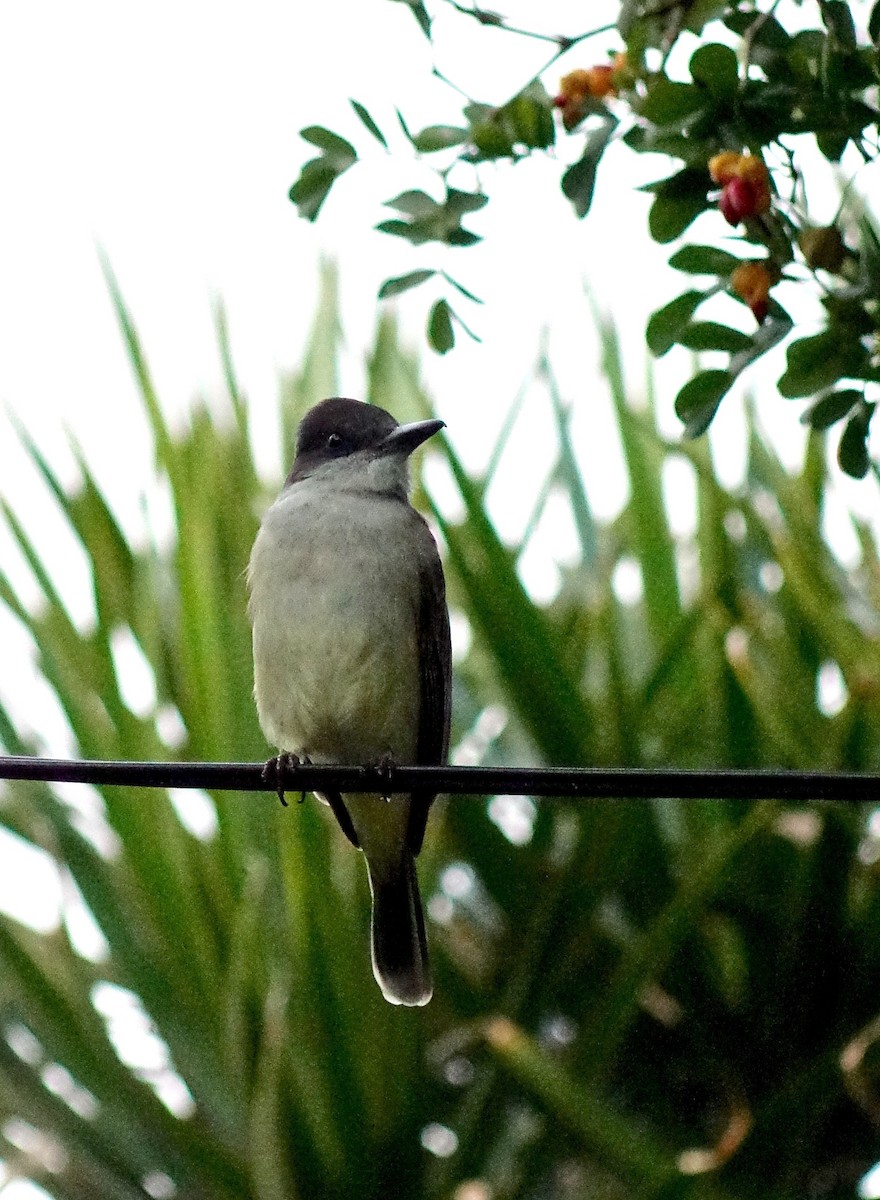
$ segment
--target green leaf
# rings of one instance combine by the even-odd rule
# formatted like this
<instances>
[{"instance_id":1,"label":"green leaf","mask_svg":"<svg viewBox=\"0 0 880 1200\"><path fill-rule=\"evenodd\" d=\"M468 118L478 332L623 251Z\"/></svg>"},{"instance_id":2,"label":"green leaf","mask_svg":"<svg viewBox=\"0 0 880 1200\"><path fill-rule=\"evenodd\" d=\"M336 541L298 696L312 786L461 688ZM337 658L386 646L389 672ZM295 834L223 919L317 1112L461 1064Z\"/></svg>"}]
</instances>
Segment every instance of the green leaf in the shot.
<instances>
[{"instance_id":1,"label":"green leaf","mask_svg":"<svg viewBox=\"0 0 880 1200\"><path fill-rule=\"evenodd\" d=\"M849 135L845 134L816 132L816 142L819 150L828 161L835 163L839 162L849 143Z\"/></svg>"},{"instance_id":2,"label":"green leaf","mask_svg":"<svg viewBox=\"0 0 880 1200\"><path fill-rule=\"evenodd\" d=\"M660 126L681 126L706 107L705 93L693 84L671 81L664 75L656 75L649 82L645 97L634 104L635 111L644 119Z\"/></svg>"},{"instance_id":3,"label":"green leaf","mask_svg":"<svg viewBox=\"0 0 880 1200\"><path fill-rule=\"evenodd\" d=\"M632 1119L622 1115L593 1095L582 1079L567 1071L544 1047L505 1017L497 1017L485 1027L488 1046L501 1065L563 1130L582 1144L591 1159L631 1184L633 1192L662 1196L674 1182L678 1174L673 1155L663 1143L649 1136Z\"/></svg>"},{"instance_id":4,"label":"green leaf","mask_svg":"<svg viewBox=\"0 0 880 1200\"><path fill-rule=\"evenodd\" d=\"M467 247L475 244L482 240L482 238L470 231L459 227L451 229L442 240L448 244L454 246Z\"/></svg>"},{"instance_id":5,"label":"green leaf","mask_svg":"<svg viewBox=\"0 0 880 1200\"><path fill-rule=\"evenodd\" d=\"M826 51L822 58L821 85L824 96L811 98L804 108L804 114L811 127L828 130L842 129L855 137L865 126L876 122L876 113L852 94L877 84L874 49L840 49L833 36L829 36ZM834 108L829 110L825 97L835 95ZM845 103L846 107L842 113L838 109Z\"/></svg>"},{"instance_id":6,"label":"green leaf","mask_svg":"<svg viewBox=\"0 0 880 1200\"><path fill-rule=\"evenodd\" d=\"M657 196L650 210L649 217L649 228L652 238L659 243L665 244L680 236L690 225L708 206L706 199L668 199L662 196Z\"/></svg>"},{"instance_id":7,"label":"green leaf","mask_svg":"<svg viewBox=\"0 0 880 1200\"><path fill-rule=\"evenodd\" d=\"M582 218L586 216L591 206L595 185L597 167L616 125L616 122L605 122L588 135L582 157L565 171L561 181L561 188L564 194L572 203L578 217Z\"/></svg>"},{"instance_id":8,"label":"green leaf","mask_svg":"<svg viewBox=\"0 0 880 1200\"><path fill-rule=\"evenodd\" d=\"M713 185L706 166L702 164L699 168L687 167L665 178L643 186L639 190L653 193L664 198L679 199L696 199L705 198L706 193Z\"/></svg>"},{"instance_id":9,"label":"green leaf","mask_svg":"<svg viewBox=\"0 0 880 1200\"><path fill-rule=\"evenodd\" d=\"M855 389L841 389L826 392L811 404L801 416L801 422L817 430L826 429L849 414L855 405L864 399L863 393Z\"/></svg>"},{"instance_id":10,"label":"green leaf","mask_svg":"<svg viewBox=\"0 0 880 1200\"><path fill-rule=\"evenodd\" d=\"M555 126L550 98L541 84L537 84L537 92L534 86L513 98L502 110L503 116L510 123L516 142L522 143L532 149L545 149L553 145L555 138Z\"/></svg>"},{"instance_id":11,"label":"green leaf","mask_svg":"<svg viewBox=\"0 0 880 1200\"><path fill-rule=\"evenodd\" d=\"M302 169L299 177L289 191L289 197L297 205L300 215L309 221L314 221L330 190L337 177L357 162L357 154L352 145L338 135L320 126L311 126L300 131L300 135L307 141L323 150L323 155L306 163Z\"/></svg>"},{"instance_id":12,"label":"green leaf","mask_svg":"<svg viewBox=\"0 0 880 1200\"><path fill-rule=\"evenodd\" d=\"M707 321L686 325L677 338L679 344L696 351L706 351L711 350L735 353L749 348L752 343L752 338L740 331L715 322Z\"/></svg>"},{"instance_id":13,"label":"green leaf","mask_svg":"<svg viewBox=\"0 0 880 1200\"><path fill-rule=\"evenodd\" d=\"M698 374L680 389L675 402L676 413L685 426L685 436L692 438L698 437L708 428L723 398L729 389L733 381L729 372L724 370L707 370Z\"/></svg>"},{"instance_id":14,"label":"green leaf","mask_svg":"<svg viewBox=\"0 0 880 1200\"><path fill-rule=\"evenodd\" d=\"M514 136L499 123L497 119L494 118L471 129L470 138L473 144L483 159L491 160L504 157L512 157L514 145Z\"/></svg>"},{"instance_id":15,"label":"green leaf","mask_svg":"<svg viewBox=\"0 0 880 1200\"><path fill-rule=\"evenodd\" d=\"M429 343L439 354L445 354L454 347L455 338L450 306L445 299L440 299L435 303L430 312L427 331Z\"/></svg>"},{"instance_id":16,"label":"green leaf","mask_svg":"<svg viewBox=\"0 0 880 1200\"><path fill-rule=\"evenodd\" d=\"M857 43L856 30L849 4L845 3L841 0L819 0L819 5L823 21L828 31L838 46L844 49L854 49Z\"/></svg>"},{"instance_id":17,"label":"green leaf","mask_svg":"<svg viewBox=\"0 0 880 1200\"><path fill-rule=\"evenodd\" d=\"M410 143L414 145L414 138L404 118L402 113L399 109L395 109L398 122L404 135Z\"/></svg>"},{"instance_id":18,"label":"green leaf","mask_svg":"<svg viewBox=\"0 0 880 1200\"><path fill-rule=\"evenodd\" d=\"M473 128L489 121L497 114L498 109L491 105L478 102L472 102L464 106L463 110L463 114L470 127Z\"/></svg>"},{"instance_id":19,"label":"green leaf","mask_svg":"<svg viewBox=\"0 0 880 1200\"><path fill-rule=\"evenodd\" d=\"M539 368L546 381L553 409L560 452L557 472L547 477L554 484L559 481L567 493L584 563L591 566L596 561L596 524L584 484L583 474L579 466L571 431L573 408L567 411L549 360L545 360ZM494 469L512 428L513 421L525 394L522 390L506 418L499 440L494 447L490 466ZM604 331L599 329L604 351L608 354L607 339ZM485 474L487 490L491 483L491 473L488 467ZM611 374L603 361L603 372L612 384ZM521 545L527 545L525 534ZM531 526L537 528L537 519Z\"/></svg>"},{"instance_id":20,"label":"green leaf","mask_svg":"<svg viewBox=\"0 0 880 1200\"><path fill-rule=\"evenodd\" d=\"M730 47L716 43L710 43L700 47L692 56L689 65L693 81L705 88L715 100L728 100L736 94L739 86L738 62L736 54Z\"/></svg>"},{"instance_id":21,"label":"green leaf","mask_svg":"<svg viewBox=\"0 0 880 1200\"><path fill-rule=\"evenodd\" d=\"M300 135L303 139L323 150L330 160L341 165L350 165L357 160L357 154L353 146L345 139L325 128L318 126L312 126L301 130Z\"/></svg>"},{"instance_id":22,"label":"green leaf","mask_svg":"<svg viewBox=\"0 0 880 1200\"><path fill-rule=\"evenodd\" d=\"M680 159L687 165L693 167L704 167L714 148L713 144L701 137L674 132L666 132L654 126L633 126L622 136L622 140L637 153L657 153Z\"/></svg>"},{"instance_id":23,"label":"green leaf","mask_svg":"<svg viewBox=\"0 0 880 1200\"><path fill-rule=\"evenodd\" d=\"M742 259L726 251L715 247L703 245L685 245L670 257L669 265L680 271L691 274L703 274L727 277L741 263Z\"/></svg>"},{"instance_id":24,"label":"green leaf","mask_svg":"<svg viewBox=\"0 0 880 1200\"><path fill-rule=\"evenodd\" d=\"M791 41L790 35L775 17L763 11L757 19L754 11L736 11L725 16L724 24L740 37L749 31L753 48L759 46L783 53Z\"/></svg>"},{"instance_id":25,"label":"green leaf","mask_svg":"<svg viewBox=\"0 0 880 1200\"><path fill-rule=\"evenodd\" d=\"M659 357L665 354L677 341L680 333L690 321L693 314L709 293L690 289L652 314L647 327L646 336L647 344L654 355Z\"/></svg>"},{"instance_id":26,"label":"green leaf","mask_svg":"<svg viewBox=\"0 0 880 1200\"><path fill-rule=\"evenodd\" d=\"M786 55L792 38L777 19L765 11L759 14L741 11L727 15L724 24L740 36L748 36L750 44L750 61L764 72L770 82L754 80L745 82L745 91L771 91L780 84L790 80L791 74Z\"/></svg>"},{"instance_id":27,"label":"green leaf","mask_svg":"<svg viewBox=\"0 0 880 1200\"><path fill-rule=\"evenodd\" d=\"M382 283L378 293L378 299L385 299L402 293L418 286L436 274L434 269L419 269L398 277L389 278Z\"/></svg>"},{"instance_id":28,"label":"green leaf","mask_svg":"<svg viewBox=\"0 0 880 1200\"><path fill-rule=\"evenodd\" d=\"M375 226L376 230L394 236L401 237L411 242L415 245L419 245L431 240L431 235L413 223L398 219L389 219L379 223Z\"/></svg>"},{"instance_id":29,"label":"green leaf","mask_svg":"<svg viewBox=\"0 0 880 1200\"><path fill-rule=\"evenodd\" d=\"M628 943L609 986L605 991L591 1022L587 1045L589 1077L593 1077L614 1060L627 1030L635 1019L649 972L648 963L653 961L662 969L676 951L695 915L705 913L707 900L716 893L722 880L748 848L759 845L762 837L778 818L780 808L775 802L764 801L754 804L738 824L727 824L717 829L698 857L687 864L687 871L674 895L652 920L649 928L641 932L641 937Z\"/></svg>"},{"instance_id":30,"label":"green leaf","mask_svg":"<svg viewBox=\"0 0 880 1200\"><path fill-rule=\"evenodd\" d=\"M407 191L385 203L412 218L408 221L392 219L379 223L376 227L380 231L404 238L416 245L431 241L439 241L454 246L470 246L479 241L481 237L461 227L460 222L462 215L480 210L487 202L487 197L481 193L466 192L450 188L443 203L438 203L423 191L413 190Z\"/></svg>"},{"instance_id":31,"label":"green leaf","mask_svg":"<svg viewBox=\"0 0 880 1200\"><path fill-rule=\"evenodd\" d=\"M460 127L445 125L433 125L427 127L413 137L413 144L420 153L432 153L448 149L466 142L468 138L468 130Z\"/></svg>"},{"instance_id":32,"label":"green leaf","mask_svg":"<svg viewBox=\"0 0 880 1200\"><path fill-rule=\"evenodd\" d=\"M711 183L706 167L696 168L687 167L667 178L645 186L641 190L654 192L656 197L649 214L649 226L652 237L658 242L666 243L679 236L699 214L710 206L706 196Z\"/></svg>"},{"instance_id":33,"label":"green leaf","mask_svg":"<svg viewBox=\"0 0 880 1200\"><path fill-rule=\"evenodd\" d=\"M872 416L875 408L874 404L863 403L858 410L850 418L845 427L838 446L837 461L842 470L851 477L859 479L864 478L870 467L870 460L867 444Z\"/></svg>"},{"instance_id":34,"label":"green leaf","mask_svg":"<svg viewBox=\"0 0 880 1200\"><path fill-rule=\"evenodd\" d=\"M880 40L880 0L877 0L871 11L868 26L869 35L872 41L876 45Z\"/></svg>"},{"instance_id":35,"label":"green leaf","mask_svg":"<svg viewBox=\"0 0 880 1200\"><path fill-rule=\"evenodd\" d=\"M300 216L310 221L315 220L331 188L341 172L325 155L305 163L298 178L289 190L289 198L296 204Z\"/></svg>"},{"instance_id":36,"label":"green leaf","mask_svg":"<svg viewBox=\"0 0 880 1200\"><path fill-rule=\"evenodd\" d=\"M668 513L664 502L662 481L658 472L658 457L651 437L647 436L643 414L637 412L628 396L624 375L624 357L616 331L610 320L595 313L600 335L602 371L607 380L616 417L631 491L626 520L631 551L638 561L643 578L644 594L639 616L657 652L666 642L671 624L679 620L681 603L675 556L669 537ZM621 744L625 748L629 738L626 707L618 704ZM653 409L652 380L648 374L648 403Z\"/></svg>"},{"instance_id":37,"label":"green leaf","mask_svg":"<svg viewBox=\"0 0 880 1200\"><path fill-rule=\"evenodd\" d=\"M684 28L697 35L701 34L704 27L707 23L720 17L728 6L727 0L688 0L684 17Z\"/></svg>"},{"instance_id":38,"label":"green leaf","mask_svg":"<svg viewBox=\"0 0 880 1200\"><path fill-rule=\"evenodd\" d=\"M418 218L434 215L441 206L433 198L423 191L419 190L409 190L401 193L393 199L384 202L385 206L393 208L411 217Z\"/></svg>"},{"instance_id":39,"label":"green leaf","mask_svg":"<svg viewBox=\"0 0 880 1200\"><path fill-rule=\"evenodd\" d=\"M448 443L443 448L466 510L465 521L454 524L435 503L430 507L448 548L450 565L463 595L468 597L468 611L482 642L493 657L493 671L502 679L514 710L544 762L582 761L588 753L591 720L590 709L579 684L580 653L574 659L560 628L548 609L531 601L517 572L515 559L486 514L484 494L479 480L469 476Z\"/></svg>"},{"instance_id":40,"label":"green leaf","mask_svg":"<svg viewBox=\"0 0 880 1200\"><path fill-rule=\"evenodd\" d=\"M448 192L444 207L451 214L457 218L467 214L481 210L488 202L488 196L480 192L469 192L450 188Z\"/></svg>"},{"instance_id":41,"label":"green leaf","mask_svg":"<svg viewBox=\"0 0 880 1200\"><path fill-rule=\"evenodd\" d=\"M350 104L358 117L366 128L371 134L383 147L388 148L388 144L384 135L368 111L362 104L351 98Z\"/></svg>"},{"instance_id":42,"label":"green leaf","mask_svg":"<svg viewBox=\"0 0 880 1200\"><path fill-rule=\"evenodd\" d=\"M397 0L397 2L404 3L410 10L425 37L430 41L432 34L432 22L423 0Z\"/></svg>"},{"instance_id":43,"label":"green leaf","mask_svg":"<svg viewBox=\"0 0 880 1200\"><path fill-rule=\"evenodd\" d=\"M841 377L858 375L864 366L866 357L864 349L860 342L837 325L827 327L817 335L795 341L787 349L787 368L778 383L779 393L788 398L798 398L810 395L837 382Z\"/></svg>"},{"instance_id":44,"label":"green leaf","mask_svg":"<svg viewBox=\"0 0 880 1200\"><path fill-rule=\"evenodd\" d=\"M797 81L806 89L815 88L815 81L819 74L828 41L828 36L819 30L806 29L799 32L792 38L787 54L787 61Z\"/></svg>"},{"instance_id":45,"label":"green leaf","mask_svg":"<svg viewBox=\"0 0 880 1200\"><path fill-rule=\"evenodd\" d=\"M463 111L470 127L467 136L478 153L473 158L491 160L503 157L517 158L522 152L516 148L525 146L528 150L545 149L553 145L556 134L551 100L540 81L535 81L500 108L477 103L468 104Z\"/></svg>"}]
</instances>

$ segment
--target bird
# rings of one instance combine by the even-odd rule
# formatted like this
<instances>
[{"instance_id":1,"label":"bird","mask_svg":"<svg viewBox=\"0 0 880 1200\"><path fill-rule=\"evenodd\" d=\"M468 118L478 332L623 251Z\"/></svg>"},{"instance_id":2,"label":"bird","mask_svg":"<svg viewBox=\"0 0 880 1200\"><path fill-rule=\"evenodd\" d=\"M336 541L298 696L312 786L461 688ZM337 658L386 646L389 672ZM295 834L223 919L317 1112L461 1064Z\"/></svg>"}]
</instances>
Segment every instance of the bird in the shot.
<instances>
[{"instance_id":1,"label":"bird","mask_svg":"<svg viewBox=\"0 0 880 1200\"><path fill-rule=\"evenodd\" d=\"M282 752L266 764L278 770L286 754L301 762L352 765L442 765L448 755L451 699L451 647L444 575L438 548L426 522L409 501L409 457L415 449L445 426L437 419L401 424L383 408L347 397L331 397L311 407L299 424L294 462L281 491L262 519L248 566L249 610L253 636L254 692L259 721L266 738ZM318 797L328 803L343 833L365 856L372 900L371 953L373 973L386 1000L397 1005L422 1006L432 998L432 982L415 861L421 847L434 794L424 791L386 796L325 791Z\"/></svg>"}]
</instances>

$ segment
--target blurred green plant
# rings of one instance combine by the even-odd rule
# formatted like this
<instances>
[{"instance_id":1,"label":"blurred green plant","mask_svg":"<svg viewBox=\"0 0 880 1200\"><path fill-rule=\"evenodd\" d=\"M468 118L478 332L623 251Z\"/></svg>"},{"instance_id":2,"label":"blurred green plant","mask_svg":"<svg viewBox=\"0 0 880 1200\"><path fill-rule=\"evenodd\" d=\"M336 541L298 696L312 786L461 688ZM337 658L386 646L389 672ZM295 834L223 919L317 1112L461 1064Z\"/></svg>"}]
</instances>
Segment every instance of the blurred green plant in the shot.
<instances>
[{"instance_id":1,"label":"blurred green plant","mask_svg":"<svg viewBox=\"0 0 880 1200\"><path fill-rule=\"evenodd\" d=\"M461 799L437 806L421 868L437 977L435 998L425 1011L386 1006L369 976L362 864L315 803L281 808L269 795L212 795L217 828L194 835L179 817L181 798L154 791L104 788L91 809L45 785L17 783L0 792L1 824L55 861L64 883L66 921L49 934L0 918L0 1156L6 1176L28 1175L59 1200L180 1196L186 1200L289 1200L300 1197L730 1197L850 1196L877 1154L880 943L879 834L870 794L864 807L693 802L533 802L527 798ZM517 546L503 545L484 508L521 412L514 403L482 475L468 475L449 440L441 450L465 517L453 521L419 485L444 541L452 607L472 642L455 667L454 743L461 758L485 763L739 765L868 769L880 768L880 562L871 533L856 522L861 564L844 569L821 537L824 492L821 439L814 435L803 476L789 478L752 426L746 486L732 494L719 484L704 446L670 447L627 401L614 329L603 323L604 373L615 407L632 496L612 524L594 519L571 435L571 414L545 361L529 383L557 428L558 453ZM180 433L165 423L134 328L111 277L114 301L154 434L158 470L173 499L174 537L136 546L127 541L81 453L79 486L66 491L31 437L21 439L91 563L96 619L79 632L10 496L2 511L41 594L30 606L0 572L0 599L34 641L38 670L59 699L80 752L93 757L259 759L267 754L253 714L243 571L267 491L253 469L247 413L220 322L229 404L226 416L197 406ZM301 412L338 388L335 280L329 273L301 372L285 382L282 409L287 456ZM519 571L551 498L564 499L581 548L551 604L532 601ZM414 363L382 318L368 365L368 395L407 420L431 412ZM672 537L662 494L671 461L694 479L698 514L693 534ZM144 715L127 708L118 638L132 639L152 669L156 701ZM83 901L103 934L104 949L84 952L71 932ZM12 713L0 706L0 737L9 753L36 752Z\"/></svg>"},{"instance_id":2,"label":"blurred green plant","mask_svg":"<svg viewBox=\"0 0 880 1200\"><path fill-rule=\"evenodd\" d=\"M702 370L679 390L675 407L689 437L703 433L741 372L792 333L792 317L770 292L782 279L821 300L824 313L817 331L789 343L786 369L777 385L783 398L812 398L803 420L817 430L841 423L838 462L843 471L861 479L870 469L868 440L879 380L880 241L875 227L848 194L857 173L878 159L877 91L880 74L880 1L867 5L834 0L783 6L776 0L623 0L616 24L563 35L548 27L524 30L497 12L448 0L441 6L460 15L463 36L475 20L483 27L481 52L503 53L502 33L550 47L550 58L512 97L491 105L468 96L460 125L431 125L414 134L398 111L403 140L392 143L360 102L352 101L355 113L386 153L415 156L421 177L431 171L440 201L424 190L408 190L385 203L400 215L375 227L419 247L432 242L448 248L468 247L481 239L461 219L488 204L486 164L550 154L560 168L560 186L580 219L591 209L600 162L612 142L681 163L672 173L643 189L653 195L648 222L650 236L661 245L678 240L702 213L716 212L716 233L735 253L713 245L684 245L671 258L671 266L706 281L661 307L651 318L646 340L657 356L677 345L725 356L723 363ZM359 161L354 144L316 125L301 135L323 152L305 165L289 193L302 216L314 221L337 178ZM432 283L442 291L428 315L428 343L441 354L454 347L456 324L473 336L449 300L478 299L444 270L421 267L382 284L380 298ZM830 225L818 221L806 197L823 158L847 181L839 211ZM625 51L591 65L578 56L551 96L542 80L561 58L598 35L611 36ZM668 70L670 55L683 33L700 39L685 69ZM433 19L422 0L406 0L424 36L433 44ZM718 320L694 319L703 303L727 295ZM629 229L619 261L640 262ZM743 330L741 304L759 323ZM812 10L817 27L804 29L804 8Z\"/></svg>"}]
</instances>

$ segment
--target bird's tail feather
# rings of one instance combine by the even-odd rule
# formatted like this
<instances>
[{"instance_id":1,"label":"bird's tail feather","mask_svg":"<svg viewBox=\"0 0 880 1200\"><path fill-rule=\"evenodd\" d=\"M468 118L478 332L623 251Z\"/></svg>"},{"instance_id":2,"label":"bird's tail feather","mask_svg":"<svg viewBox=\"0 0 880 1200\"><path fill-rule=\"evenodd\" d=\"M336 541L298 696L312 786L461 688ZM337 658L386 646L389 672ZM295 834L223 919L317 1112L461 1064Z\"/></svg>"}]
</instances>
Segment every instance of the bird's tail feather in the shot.
<instances>
[{"instance_id":1,"label":"bird's tail feather","mask_svg":"<svg viewBox=\"0 0 880 1200\"><path fill-rule=\"evenodd\" d=\"M416 1006L427 1004L433 994L423 915L414 860L410 852L406 851L399 866L391 873L374 871L368 866L372 896L372 921L371 950L374 975L386 999L393 1004Z\"/></svg>"}]
</instances>

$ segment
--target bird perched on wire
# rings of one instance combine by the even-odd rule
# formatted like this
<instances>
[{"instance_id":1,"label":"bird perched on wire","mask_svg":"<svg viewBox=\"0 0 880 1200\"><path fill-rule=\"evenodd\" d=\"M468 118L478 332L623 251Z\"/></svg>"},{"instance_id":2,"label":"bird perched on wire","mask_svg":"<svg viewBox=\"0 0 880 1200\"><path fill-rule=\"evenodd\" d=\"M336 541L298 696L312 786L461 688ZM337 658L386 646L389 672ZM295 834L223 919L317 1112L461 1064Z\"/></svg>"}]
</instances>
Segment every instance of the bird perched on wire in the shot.
<instances>
[{"instance_id":1,"label":"bird perched on wire","mask_svg":"<svg viewBox=\"0 0 880 1200\"><path fill-rule=\"evenodd\" d=\"M285 753L311 763L427 765L445 763L449 736L451 676L450 634L444 579L437 547L426 523L408 501L408 458L415 449L444 426L439 419L401 425L384 409L351 399L331 397L308 411L298 430L295 460L280 495L265 515L252 551L248 572L253 643L256 705L263 733L284 753L267 765L283 763ZM372 897L372 959L374 975L386 999L395 1004L424 1005L433 994L424 923L414 860L422 844L432 793L384 796L323 793L346 837L365 854Z\"/></svg>"}]
</instances>

